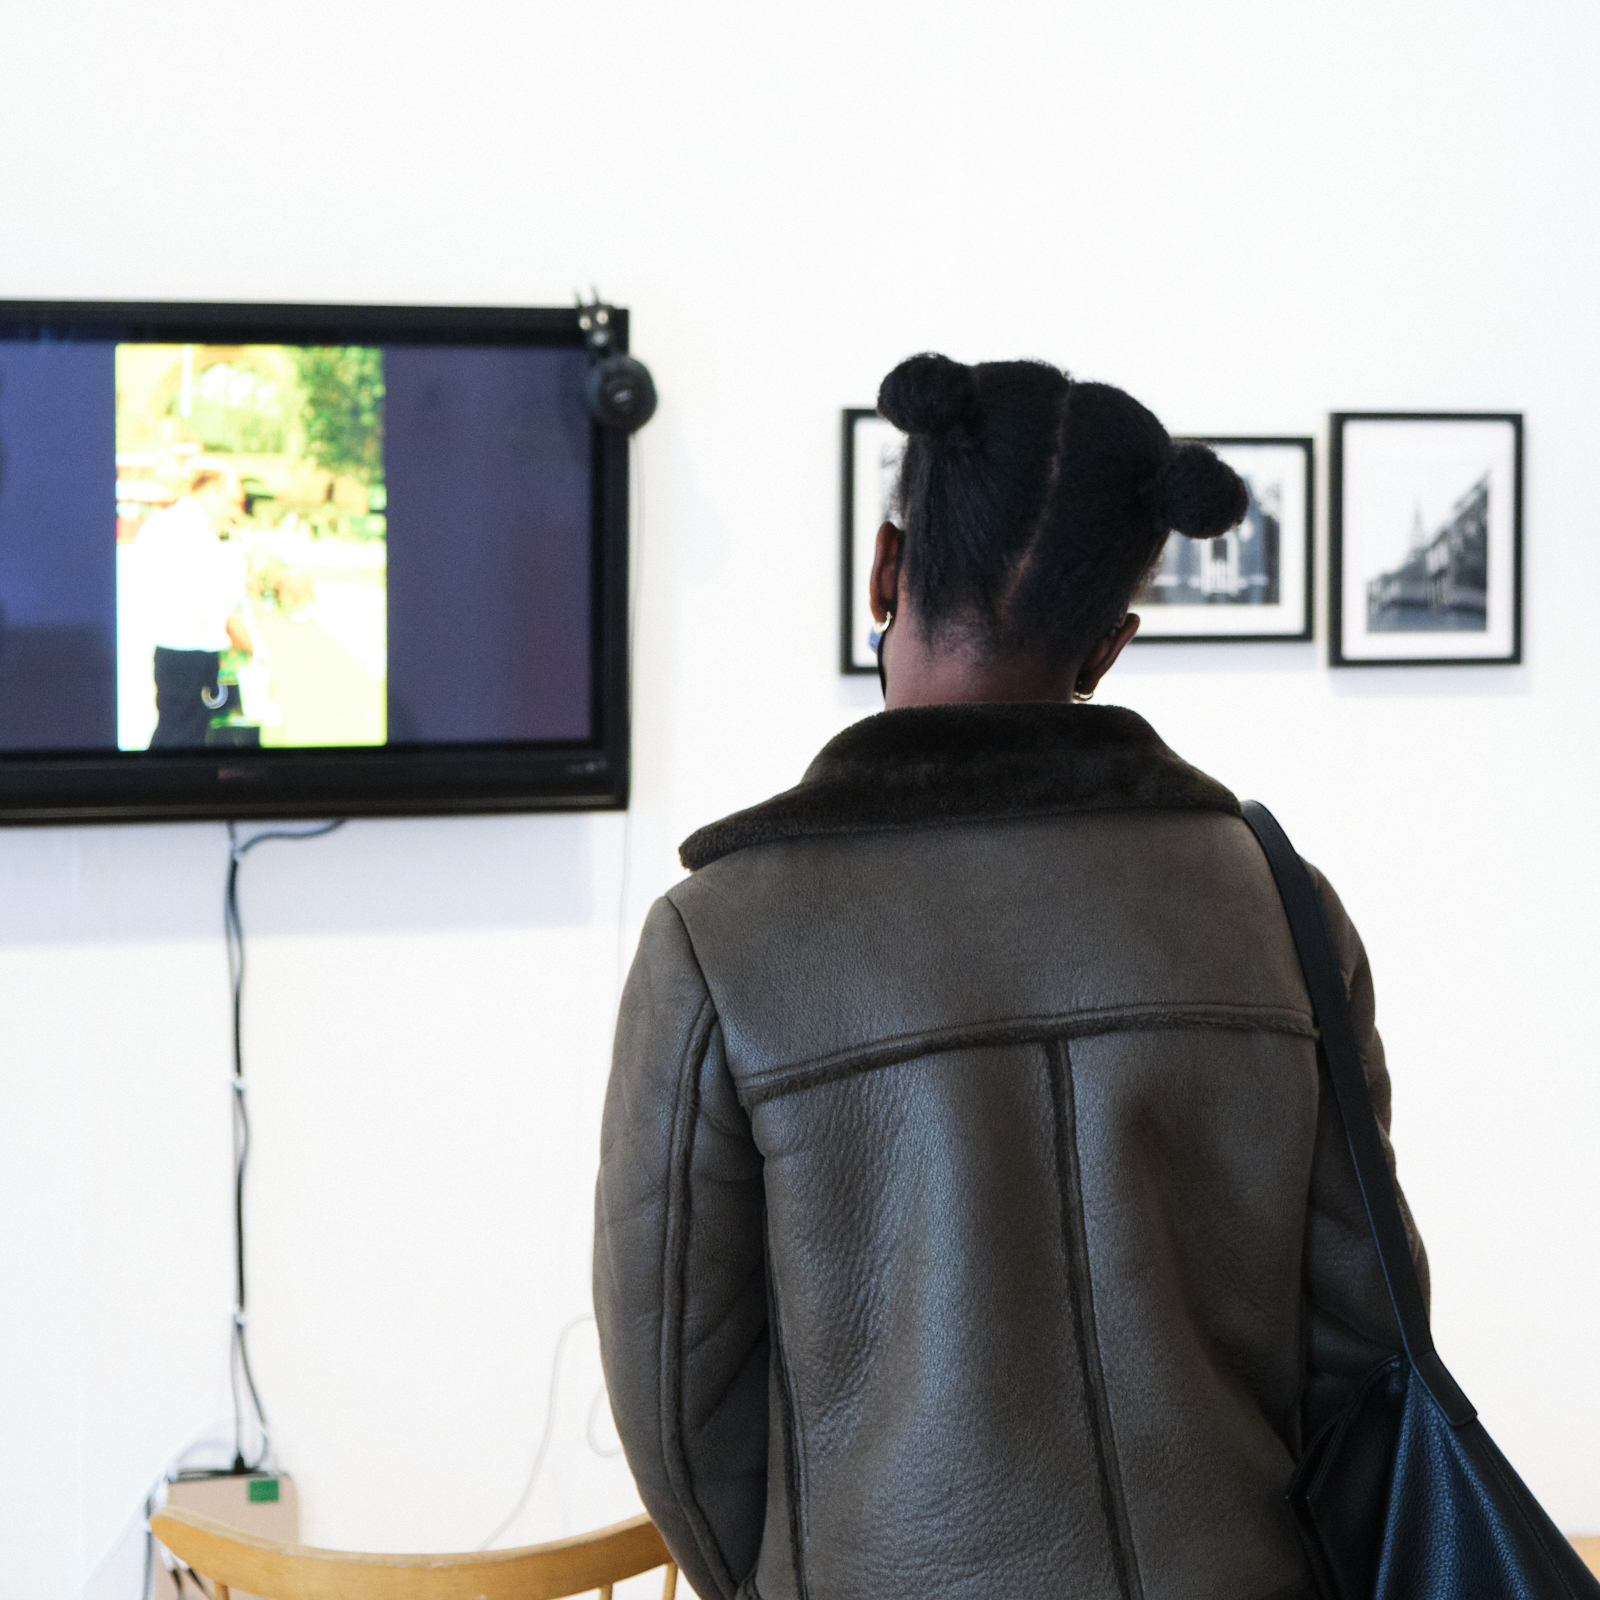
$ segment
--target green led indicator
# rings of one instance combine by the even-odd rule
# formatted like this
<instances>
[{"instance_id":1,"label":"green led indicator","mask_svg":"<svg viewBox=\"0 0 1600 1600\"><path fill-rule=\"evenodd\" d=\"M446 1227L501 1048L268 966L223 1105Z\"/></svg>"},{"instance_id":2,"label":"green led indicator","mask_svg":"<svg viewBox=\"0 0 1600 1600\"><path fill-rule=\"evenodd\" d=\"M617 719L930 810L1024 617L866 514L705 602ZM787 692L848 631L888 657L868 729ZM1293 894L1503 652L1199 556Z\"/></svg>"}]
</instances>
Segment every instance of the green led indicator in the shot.
<instances>
[{"instance_id":1,"label":"green led indicator","mask_svg":"<svg viewBox=\"0 0 1600 1600\"><path fill-rule=\"evenodd\" d=\"M277 1503L280 1497L280 1480L276 1477L252 1478L248 1484L248 1503Z\"/></svg>"}]
</instances>

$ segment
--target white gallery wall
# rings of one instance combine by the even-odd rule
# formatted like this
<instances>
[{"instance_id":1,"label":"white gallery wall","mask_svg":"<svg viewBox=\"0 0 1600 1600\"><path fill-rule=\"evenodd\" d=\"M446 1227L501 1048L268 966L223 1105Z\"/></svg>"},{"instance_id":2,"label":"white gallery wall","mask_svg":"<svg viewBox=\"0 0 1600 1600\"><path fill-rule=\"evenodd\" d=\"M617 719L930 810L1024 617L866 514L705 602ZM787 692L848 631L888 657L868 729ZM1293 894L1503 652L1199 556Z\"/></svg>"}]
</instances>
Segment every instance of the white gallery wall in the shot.
<instances>
[{"instance_id":1,"label":"white gallery wall","mask_svg":"<svg viewBox=\"0 0 1600 1600\"><path fill-rule=\"evenodd\" d=\"M1592 1012L1600 937L1597 726L1600 379L1600 14L1585 4L845 4L140 4L0 3L0 296L562 304L591 283L627 307L663 403L641 438L634 809L621 814L358 823L315 843L263 846L242 869L250 964L245 1029L256 1138L250 1185L252 1354L282 1463L298 1480L309 1541L392 1550L474 1546L514 1507L544 1428L555 1348L567 1329L544 1468L508 1541L543 1538L626 1515L636 1504L603 1407L587 1299L591 1179L618 976L649 901L676 878L675 843L697 825L792 783L821 742L878 704L875 682L838 676L838 421L902 355L931 346L968 360L1033 353L1130 388L1176 431L1318 435L1319 547L1325 530L1326 414L1333 409L1493 409L1526 413L1526 666L1330 672L1318 644L1134 649L1101 692L1141 710L1181 754L1275 808L1298 845L1332 875L1369 943L1393 1072L1401 1171L1433 1256L1438 1343L1500 1443L1568 1530L1599 1533L1600 1085ZM221 826L0 830L0 1588L50 1599L137 1594L139 1505L166 1462L225 1420L229 1308L228 1035Z\"/></svg>"}]
</instances>

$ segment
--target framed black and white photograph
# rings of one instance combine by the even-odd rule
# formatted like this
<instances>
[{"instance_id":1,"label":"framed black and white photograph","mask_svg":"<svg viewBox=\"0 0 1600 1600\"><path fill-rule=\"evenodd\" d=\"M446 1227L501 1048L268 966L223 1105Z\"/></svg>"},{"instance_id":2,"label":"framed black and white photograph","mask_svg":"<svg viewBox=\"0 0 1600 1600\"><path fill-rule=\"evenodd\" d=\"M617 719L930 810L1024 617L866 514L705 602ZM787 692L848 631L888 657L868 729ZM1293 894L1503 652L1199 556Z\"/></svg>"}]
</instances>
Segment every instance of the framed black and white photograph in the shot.
<instances>
[{"instance_id":1,"label":"framed black and white photograph","mask_svg":"<svg viewBox=\"0 0 1600 1600\"><path fill-rule=\"evenodd\" d=\"M1522 418L1520 414L1340 413L1331 417L1330 574L1330 662L1336 666L1510 664L1521 661Z\"/></svg>"},{"instance_id":2,"label":"framed black and white photograph","mask_svg":"<svg viewBox=\"0 0 1600 1600\"><path fill-rule=\"evenodd\" d=\"M842 466L841 671L846 674L877 674L877 633L868 602L869 581L877 531L882 522L893 519L892 498L906 436L871 409L851 408L842 413Z\"/></svg>"},{"instance_id":3,"label":"framed black and white photograph","mask_svg":"<svg viewBox=\"0 0 1600 1600\"><path fill-rule=\"evenodd\" d=\"M1247 515L1235 528L1210 540L1193 540L1175 532L1169 536L1158 565L1135 596L1132 608L1141 619L1135 643L1302 641L1312 638L1313 440L1300 437L1209 437L1200 439L1244 479L1250 492Z\"/></svg>"}]
</instances>

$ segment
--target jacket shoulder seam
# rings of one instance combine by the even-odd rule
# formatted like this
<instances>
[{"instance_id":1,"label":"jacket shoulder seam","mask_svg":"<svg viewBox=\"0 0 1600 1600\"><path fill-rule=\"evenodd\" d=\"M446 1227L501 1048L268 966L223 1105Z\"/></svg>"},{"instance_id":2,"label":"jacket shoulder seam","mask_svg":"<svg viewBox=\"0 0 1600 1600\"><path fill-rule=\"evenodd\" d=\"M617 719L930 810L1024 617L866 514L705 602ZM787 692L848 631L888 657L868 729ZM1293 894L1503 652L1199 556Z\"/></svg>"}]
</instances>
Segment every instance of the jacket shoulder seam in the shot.
<instances>
[{"instance_id":1,"label":"jacket shoulder seam","mask_svg":"<svg viewBox=\"0 0 1600 1600\"><path fill-rule=\"evenodd\" d=\"M959 1049L1034 1044L1120 1032L1184 1030L1194 1028L1268 1032L1315 1039L1318 1034L1311 1013L1294 1008L1230 1003L1203 1003L1189 1006L1167 1005L1106 1007L921 1030L756 1072L736 1081L741 1102L748 1110L777 1097L930 1055Z\"/></svg>"}]
</instances>

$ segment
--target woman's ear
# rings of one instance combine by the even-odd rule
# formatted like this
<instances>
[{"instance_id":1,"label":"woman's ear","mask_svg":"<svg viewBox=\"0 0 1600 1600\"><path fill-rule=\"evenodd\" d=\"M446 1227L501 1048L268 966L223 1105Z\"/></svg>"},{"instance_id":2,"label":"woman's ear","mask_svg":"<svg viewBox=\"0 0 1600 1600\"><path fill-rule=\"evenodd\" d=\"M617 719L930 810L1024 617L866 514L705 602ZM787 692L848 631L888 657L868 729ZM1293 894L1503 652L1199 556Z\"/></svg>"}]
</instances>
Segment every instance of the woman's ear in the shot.
<instances>
[{"instance_id":1,"label":"woman's ear","mask_svg":"<svg viewBox=\"0 0 1600 1600\"><path fill-rule=\"evenodd\" d=\"M897 610L901 559L904 545L903 533L894 523L886 521L878 528L869 585L869 604L874 619L880 626Z\"/></svg>"},{"instance_id":2,"label":"woman's ear","mask_svg":"<svg viewBox=\"0 0 1600 1600\"><path fill-rule=\"evenodd\" d=\"M1073 687L1075 693L1085 698L1091 696L1099 683L1137 632L1141 620L1135 613L1127 613L1115 629L1098 641L1080 666Z\"/></svg>"}]
</instances>

